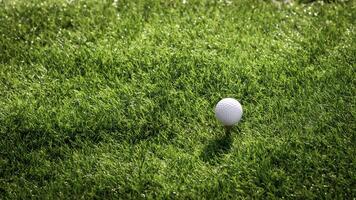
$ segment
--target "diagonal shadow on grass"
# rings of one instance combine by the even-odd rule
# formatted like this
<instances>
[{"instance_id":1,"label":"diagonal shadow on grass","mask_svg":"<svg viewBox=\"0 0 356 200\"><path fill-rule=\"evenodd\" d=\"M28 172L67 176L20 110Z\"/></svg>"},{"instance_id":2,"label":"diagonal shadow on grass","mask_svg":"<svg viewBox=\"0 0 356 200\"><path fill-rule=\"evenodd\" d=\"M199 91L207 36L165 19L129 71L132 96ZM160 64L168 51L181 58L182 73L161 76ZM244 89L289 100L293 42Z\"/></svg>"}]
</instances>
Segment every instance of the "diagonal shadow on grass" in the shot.
<instances>
[{"instance_id":1,"label":"diagonal shadow on grass","mask_svg":"<svg viewBox=\"0 0 356 200\"><path fill-rule=\"evenodd\" d=\"M223 136L219 136L210 141L208 145L206 146L204 150L201 154L200 156L203 161L210 163L216 163L220 157L229 152L230 151L232 146L233 140L232 134L230 132L226 132Z\"/></svg>"}]
</instances>

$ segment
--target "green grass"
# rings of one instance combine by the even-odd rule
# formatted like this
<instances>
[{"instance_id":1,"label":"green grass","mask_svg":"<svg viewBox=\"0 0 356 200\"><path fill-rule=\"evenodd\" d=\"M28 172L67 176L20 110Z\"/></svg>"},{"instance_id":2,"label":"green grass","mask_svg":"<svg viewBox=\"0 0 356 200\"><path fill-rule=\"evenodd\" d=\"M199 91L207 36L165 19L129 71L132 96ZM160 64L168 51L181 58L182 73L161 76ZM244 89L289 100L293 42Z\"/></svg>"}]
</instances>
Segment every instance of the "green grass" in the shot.
<instances>
[{"instance_id":1,"label":"green grass","mask_svg":"<svg viewBox=\"0 0 356 200\"><path fill-rule=\"evenodd\" d=\"M187 0L186 2L170 0L113 1L15 0L0 0L0 199L23 199L27 198L56 199L120 198L125 199L226 199L254 198L323 199L354 199L356 195L356 78L356 1L346 1L280 4L269 1L246 0L234 1L211 1ZM213 107L223 97L233 97L241 101L245 113L240 124L234 128L231 136L224 135L224 130L214 117Z\"/></svg>"}]
</instances>

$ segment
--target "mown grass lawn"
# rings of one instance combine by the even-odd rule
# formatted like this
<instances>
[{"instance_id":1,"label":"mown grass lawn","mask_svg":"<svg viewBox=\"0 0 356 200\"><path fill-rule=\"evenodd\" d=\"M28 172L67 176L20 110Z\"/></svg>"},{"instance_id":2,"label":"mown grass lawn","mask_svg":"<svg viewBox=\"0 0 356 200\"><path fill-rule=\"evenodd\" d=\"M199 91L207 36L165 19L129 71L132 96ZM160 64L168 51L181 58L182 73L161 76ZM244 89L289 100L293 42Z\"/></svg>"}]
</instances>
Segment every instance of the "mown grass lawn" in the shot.
<instances>
[{"instance_id":1,"label":"mown grass lawn","mask_svg":"<svg viewBox=\"0 0 356 200\"><path fill-rule=\"evenodd\" d=\"M287 4L269 1L247 0L226 1L188 0L93 1L75 0L0 0L0 199L82 199L96 198L147 199L222 199L256 198L321 199L353 199L356 195L356 82L355 78L356 68L356 10L355 1L294 2ZM225 96L239 99L244 109L243 119L233 130L231 136L226 136L222 127L215 118L213 110L216 103Z\"/></svg>"}]
</instances>

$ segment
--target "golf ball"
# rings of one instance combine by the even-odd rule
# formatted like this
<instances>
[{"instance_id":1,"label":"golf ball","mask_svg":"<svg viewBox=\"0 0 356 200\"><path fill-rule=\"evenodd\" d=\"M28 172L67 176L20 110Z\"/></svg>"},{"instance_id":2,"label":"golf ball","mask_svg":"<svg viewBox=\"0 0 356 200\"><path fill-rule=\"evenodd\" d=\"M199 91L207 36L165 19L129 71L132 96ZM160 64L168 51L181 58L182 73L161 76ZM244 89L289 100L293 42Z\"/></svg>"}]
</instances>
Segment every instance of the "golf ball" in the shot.
<instances>
[{"instance_id":1,"label":"golf ball","mask_svg":"<svg viewBox=\"0 0 356 200\"><path fill-rule=\"evenodd\" d=\"M218 102L215 108L215 115L218 120L223 124L226 126L231 126L235 124L240 121L241 117L242 117L243 111L241 104L235 99L231 98L224 98Z\"/></svg>"}]
</instances>

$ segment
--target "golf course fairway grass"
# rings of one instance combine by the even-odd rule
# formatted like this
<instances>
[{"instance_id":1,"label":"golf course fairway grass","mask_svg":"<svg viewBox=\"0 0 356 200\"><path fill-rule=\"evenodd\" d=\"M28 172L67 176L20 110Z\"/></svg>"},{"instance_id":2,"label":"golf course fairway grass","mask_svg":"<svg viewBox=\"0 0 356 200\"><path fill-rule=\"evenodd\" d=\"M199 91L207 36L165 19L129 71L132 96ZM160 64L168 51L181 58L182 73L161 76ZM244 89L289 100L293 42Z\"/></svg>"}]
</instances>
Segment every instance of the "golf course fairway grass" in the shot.
<instances>
[{"instance_id":1,"label":"golf course fairway grass","mask_svg":"<svg viewBox=\"0 0 356 200\"><path fill-rule=\"evenodd\" d=\"M0 199L242 199L353 199L356 195L356 23L356 0L340 1L184 0L0 0ZM214 107L219 100L229 97L239 100L243 108L242 120L227 135L214 114Z\"/></svg>"}]
</instances>

